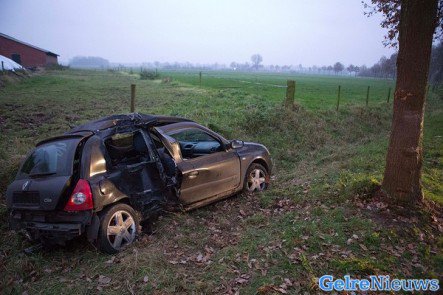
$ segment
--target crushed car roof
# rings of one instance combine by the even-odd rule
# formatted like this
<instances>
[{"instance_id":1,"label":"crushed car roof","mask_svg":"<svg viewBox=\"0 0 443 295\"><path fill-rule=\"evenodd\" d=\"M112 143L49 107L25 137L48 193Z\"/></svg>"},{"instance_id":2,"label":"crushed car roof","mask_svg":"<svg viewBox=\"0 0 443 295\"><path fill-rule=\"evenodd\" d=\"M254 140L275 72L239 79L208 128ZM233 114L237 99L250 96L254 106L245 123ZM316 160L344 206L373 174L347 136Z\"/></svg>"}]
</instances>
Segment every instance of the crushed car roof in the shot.
<instances>
[{"instance_id":1,"label":"crushed car roof","mask_svg":"<svg viewBox=\"0 0 443 295\"><path fill-rule=\"evenodd\" d=\"M193 121L184 118L169 116L155 115L135 113L128 114L113 115L101 118L75 127L65 134L71 134L86 131L96 132L99 131L114 127L123 127L131 125L150 125L157 126L174 123L183 122L191 122Z\"/></svg>"},{"instance_id":2,"label":"crushed car roof","mask_svg":"<svg viewBox=\"0 0 443 295\"><path fill-rule=\"evenodd\" d=\"M106 136L111 135L122 128L122 130L126 128L131 129L135 126L147 125L156 126L161 126L174 123L185 122L194 122L191 120L179 117L133 113L125 114L113 115L105 117L74 127L70 130L62 135L51 137L38 142L36 146L55 140L56 140L74 137L88 137L94 134L99 134L102 136Z\"/></svg>"}]
</instances>

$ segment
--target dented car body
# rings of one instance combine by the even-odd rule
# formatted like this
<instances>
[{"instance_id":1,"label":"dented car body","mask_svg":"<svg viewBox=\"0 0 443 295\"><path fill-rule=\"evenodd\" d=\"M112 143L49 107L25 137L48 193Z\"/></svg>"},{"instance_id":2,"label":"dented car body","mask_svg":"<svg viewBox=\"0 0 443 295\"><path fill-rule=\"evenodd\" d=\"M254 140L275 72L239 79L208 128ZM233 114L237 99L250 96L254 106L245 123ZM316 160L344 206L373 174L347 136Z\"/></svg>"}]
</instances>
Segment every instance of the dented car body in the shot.
<instances>
[{"instance_id":1,"label":"dented car body","mask_svg":"<svg viewBox=\"0 0 443 295\"><path fill-rule=\"evenodd\" d=\"M135 240L140 222L145 226L165 210L188 210L206 205L244 190L252 192L266 189L273 164L268 151L263 145L235 140L229 141L213 131L194 122L183 118L138 114L109 116L74 128L60 136L51 138L38 143L23 162L14 182L7 188L7 204L10 214L10 228L26 230L32 238L47 243L62 244L71 239L84 234L104 252L115 253Z\"/></svg>"}]
</instances>

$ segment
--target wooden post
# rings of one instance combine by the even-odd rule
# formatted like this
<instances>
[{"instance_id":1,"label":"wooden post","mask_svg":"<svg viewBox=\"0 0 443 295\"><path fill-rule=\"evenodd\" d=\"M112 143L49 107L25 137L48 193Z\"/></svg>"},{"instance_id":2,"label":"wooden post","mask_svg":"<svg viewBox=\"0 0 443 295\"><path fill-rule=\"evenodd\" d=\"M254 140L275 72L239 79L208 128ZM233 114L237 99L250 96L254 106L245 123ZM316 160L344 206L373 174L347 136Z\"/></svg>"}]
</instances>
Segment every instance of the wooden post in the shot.
<instances>
[{"instance_id":1,"label":"wooden post","mask_svg":"<svg viewBox=\"0 0 443 295\"><path fill-rule=\"evenodd\" d=\"M4 61L1 61L1 66L3 72L4 70Z\"/></svg>"},{"instance_id":2,"label":"wooden post","mask_svg":"<svg viewBox=\"0 0 443 295\"><path fill-rule=\"evenodd\" d=\"M387 99L387 103L389 103L390 99L391 89L391 87L389 87Z\"/></svg>"},{"instance_id":3,"label":"wooden post","mask_svg":"<svg viewBox=\"0 0 443 295\"><path fill-rule=\"evenodd\" d=\"M339 84L338 89L337 104L336 109L338 112L339 108L340 99L341 91L341 87Z\"/></svg>"},{"instance_id":4,"label":"wooden post","mask_svg":"<svg viewBox=\"0 0 443 295\"><path fill-rule=\"evenodd\" d=\"M202 82L202 73L200 70L199 75L199 84L201 88Z\"/></svg>"},{"instance_id":5,"label":"wooden post","mask_svg":"<svg viewBox=\"0 0 443 295\"><path fill-rule=\"evenodd\" d=\"M366 106L368 106L369 100L370 86L367 87L366 102Z\"/></svg>"},{"instance_id":6,"label":"wooden post","mask_svg":"<svg viewBox=\"0 0 443 295\"><path fill-rule=\"evenodd\" d=\"M294 104L295 97L295 93L296 81L294 80L287 80L287 84L286 95L285 103L286 107L292 107Z\"/></svg>"},{"instance_id":7,"label":"wooden post","mask_svg":"<svg viewBox=\"0 0 443 295\"><path fill-rule=\"evenodd\" d=\"M131 113L134 113L135 111L135 94L136 86L135 84L131 84L131 104L130 109L131 107Z\"/></svg>"}]
</instances>

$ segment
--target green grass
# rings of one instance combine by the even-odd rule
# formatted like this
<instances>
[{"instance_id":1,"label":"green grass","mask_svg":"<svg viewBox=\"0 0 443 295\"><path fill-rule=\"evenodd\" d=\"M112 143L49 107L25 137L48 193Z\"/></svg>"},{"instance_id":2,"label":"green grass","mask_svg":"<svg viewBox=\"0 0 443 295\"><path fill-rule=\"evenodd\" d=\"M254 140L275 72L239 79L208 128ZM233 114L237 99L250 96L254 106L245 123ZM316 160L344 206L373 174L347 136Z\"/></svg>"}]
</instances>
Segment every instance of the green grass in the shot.
<instances>
[{"instance_id":1,"label":"green grass","mask_svg":"<svg viewBox=\"0 0 443 295\"><path fill-rule=\"evenodd\" d=\"M429 234L433 227L426 223L392 221L392 216L360 206L359 202L381 181L390 125L392 104L385 103L388 88L394 82L385 80L339 77L295 76L214 72L203 74L203 86L199 86L198 73L169 72L160 74L174 78L171 83L140 80L137 74L67 70L50 72L8 85L0 91L0 228L5 234L0 241L0 289L8 293L30 293L68 294L104 292L109 293L224 293L239 290L245 294L256 293L261 286L281 286L286 278L295 284L287 289L290 293L317 292L315 279L325 274L360 276L371 274L388 274L392 277L437 277L441 272L441 234ZM98 252L85 241L77 241L68 247L26 256L22 250L30 245L23 237L6 229L7 216L4 194L7 185L13 178L21 160L37 141L67 131L70 126L110 114L129 112L130 83L137 83L136 108L138 112L184 116L210 127L229 138L260 142L268 147L276 164L270 190L253 196L238 196L189 213L164 216L155 224L156 234L141 239L124 252L113 257ZM443 204L442 146L443 124L441 93L432 92L428 98L425 122L423 183L426 198ZM296 101L303 107L296 112L282 108L285 89L271 85L284 85L288 77L297 80ZM337 85L342 85L343 93L340 111L335 111ZM366 88L371 85L370 107L365 106ZM112 279L105 287L99 284L100 274ZM204 262L198 261L199 254L206 258Z\"/></svg>"},{"instance_id":2,"label":"green grass","mask_svg":"<svg viewBox=\"0 0 443 295\"><path fill-rule=\"evenodd\" d=\"M202 87L205 89L227 89L233 91L246 92L266 97L266 103L280 103L285 96L286 89L285 88L287 80L296 80L296 101L305 108L312 109L333 109L336 107L338 92L338 86L341 85L341 91L340 106L366 106L366 101L367 87L370 86L369 101L369 105L379 105L387 101L389 88L391 88L390 100L392 101L394 82L393 80L369 78L359 78L343 76L316 76L300 75L253 73L221 72L211 72L202 72ZM174 80L196 86L200 85L198 72L166 72L162 75L172 77Z\"/></svg>"}]
</instances>

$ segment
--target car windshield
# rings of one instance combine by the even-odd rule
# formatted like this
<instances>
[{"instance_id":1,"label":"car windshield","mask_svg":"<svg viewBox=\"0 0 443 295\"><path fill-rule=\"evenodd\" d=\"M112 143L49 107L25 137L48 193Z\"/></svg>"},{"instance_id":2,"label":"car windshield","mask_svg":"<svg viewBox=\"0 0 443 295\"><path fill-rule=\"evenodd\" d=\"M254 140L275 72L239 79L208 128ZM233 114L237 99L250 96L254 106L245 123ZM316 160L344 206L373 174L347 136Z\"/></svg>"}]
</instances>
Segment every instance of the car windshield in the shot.
<instances>
[{"instance_id":1,"label":"car windshield","mask_svg":"<svg viewBox=\"0 0 443 295\"><path fill-rule=\"evenodd\" d=\"M18 177L21 178L37 176L56 175L69 175L72 173L73 161L76 148L79 142L79 138L75 138L71 139L65 139L47 143L37 147L30 153L20 169Z\"/></svg>"}]
</instances>

